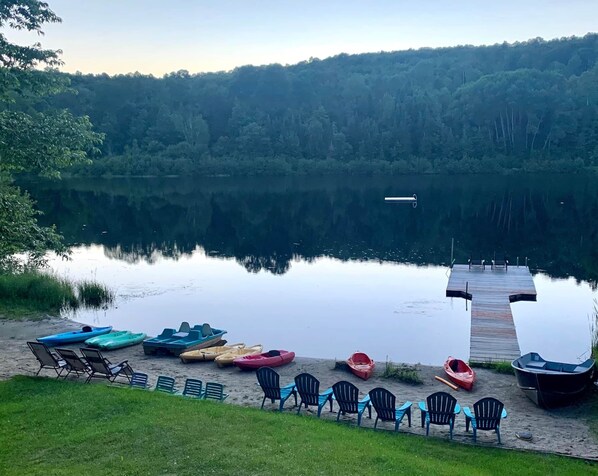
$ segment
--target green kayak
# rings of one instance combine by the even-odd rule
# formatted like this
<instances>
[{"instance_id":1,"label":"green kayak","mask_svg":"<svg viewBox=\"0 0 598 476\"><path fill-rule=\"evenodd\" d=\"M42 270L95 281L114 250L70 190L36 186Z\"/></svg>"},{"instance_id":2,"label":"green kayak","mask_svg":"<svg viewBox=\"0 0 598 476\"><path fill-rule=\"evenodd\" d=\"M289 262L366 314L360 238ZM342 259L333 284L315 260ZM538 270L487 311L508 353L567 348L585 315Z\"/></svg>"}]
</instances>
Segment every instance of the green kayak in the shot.
<instances>
[{"instance_id":1,"label":"green kayak","mask_svg":"<svg viewBox=\"0 0 598 476\"><path fill-rule=\"evenodd\" d=\"M132 333L129 331L117 331L119 332L114 332L90 338L84 341L89 346L95 347L99 347L100 343L106 340L110 340Z\"/></svg>"},{"instance_id":2,"label":"green kayak","mask_svg":"<svg viewBox=\"0 0 598 476\"><path fill-rule=\"evenodd\" d=\"M98 345L99 348L103 350L110 350L135 345L141 343L146 337L146 333L136 333L136 334L128 332L128 333L123 335L117 336L111 339L105 339L101 341Z\"/></svg>"}]
</instances>

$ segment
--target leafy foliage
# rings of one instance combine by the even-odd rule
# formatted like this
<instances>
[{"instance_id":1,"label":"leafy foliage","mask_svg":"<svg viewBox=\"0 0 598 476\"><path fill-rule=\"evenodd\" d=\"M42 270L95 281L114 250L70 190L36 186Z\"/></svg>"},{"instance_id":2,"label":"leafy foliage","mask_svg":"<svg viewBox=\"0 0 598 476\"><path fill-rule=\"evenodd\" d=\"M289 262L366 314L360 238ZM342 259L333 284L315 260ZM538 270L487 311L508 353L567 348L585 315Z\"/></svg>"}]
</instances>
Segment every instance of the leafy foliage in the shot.
<instances>
[{"instance_id":1,"label":"leafy foliage","mask_svg":"<svg viewBox=\"0 0 598 476\"><path fill-rule=\"evenodd\" d=\"M385 378L400 381L406 383L414 384L418 385L423 383L416 366L409 365L405 364L394 364L391 362L387 361L385 365L385 369L383 375L381 375Z\"/></svg>"},{"instance_id":2,"label":"leafy foliage","mask_svg":"<svg viewBox=\"0 0 598 476\"><path fill-rule=\"evenodd\" d=\"M64 254L66 250L62 242L61 237L56 231L55 227L43 227L38 225L37 218L40 212L34 209L33 202L28 194L0 179L0 270L17 269L25 265L33 267L41 265L45 254L48 249Z\"/></svg>"},{"instance_id":3,"label":"leafy foliage","mask_svg":"<svg viewBox=\"0 0 598 476\"><path fill-rule=\"evenodd\" d=\"M102 136L91 131L91 123L87 117L78 118L66 110L57 110L43 105L42 95L64 91L69 80L52 72L35 71L34 67L44 65L51 67L61 64L58 51L42 49L39 43L29 46L21 46L8 42L0 32L0 268L7 269L20 265L37 266L43 264L43 256L46 249L64 252L60 237L53 227L44 228L37 225L37 215L29 196L11 185L10 179L12 174L25 172L51 177L60 177L60 170L71 165L88 163L87 154L95 151L95 146L100 144ZM47 3L36 0L7 0L0 3L0 28L10 28L43 33L41 29L45 23L53 23L61 21L49 8ZM15 253L24 253L24 259L15 258Z\"/></svg>"}]
</instances>

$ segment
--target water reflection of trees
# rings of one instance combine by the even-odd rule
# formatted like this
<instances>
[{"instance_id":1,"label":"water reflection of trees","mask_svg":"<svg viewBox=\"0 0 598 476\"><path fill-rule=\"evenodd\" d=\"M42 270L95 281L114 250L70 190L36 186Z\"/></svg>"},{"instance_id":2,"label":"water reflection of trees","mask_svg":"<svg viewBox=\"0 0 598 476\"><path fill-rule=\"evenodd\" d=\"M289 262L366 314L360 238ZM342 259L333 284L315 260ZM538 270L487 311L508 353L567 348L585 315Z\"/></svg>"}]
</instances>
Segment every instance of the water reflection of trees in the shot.
<instances>
[{"instance_id":1,"label":"water reflection of trees","mask_svg":"<svg viewBox=\"0 0 598 476\"><path fill-rule=\"evenodd\" d=\"M506 254L512 259L529 257L531 266L555 277L573 276L596 286L598 258L598 191L593 178L552 176L548 177L482 177L473 180L447 176L383 179L265 179L196 181L192 180L148 180L65 181L28 187L45 213L43 221L57 224L69 243L98 243L104 245L107 256L129 262L146 261L151 263L159 257L173 259L193 253L199 245L209 255L233 258L251 272L266 270L278 274L286 273L293 259L312 260L320 256L330 256L343 260L374 260L424 264L447 265L450 259L451 238L455 238L455 258L462 262L471 254L489 259ZM410 194L417 191L420 201L417 209L383 202L384 195Z\"/></svg>"}]
</instances>

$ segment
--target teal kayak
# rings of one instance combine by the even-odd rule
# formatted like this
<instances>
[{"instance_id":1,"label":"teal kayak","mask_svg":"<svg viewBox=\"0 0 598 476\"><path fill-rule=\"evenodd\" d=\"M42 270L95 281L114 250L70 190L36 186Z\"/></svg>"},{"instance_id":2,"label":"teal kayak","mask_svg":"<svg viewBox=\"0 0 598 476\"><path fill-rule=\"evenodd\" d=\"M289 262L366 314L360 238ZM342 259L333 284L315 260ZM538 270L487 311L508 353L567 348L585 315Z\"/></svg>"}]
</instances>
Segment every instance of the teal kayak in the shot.
<instances>
[{"instance_id":1,"label":"teal kayak","mask_svg":"<svg viewBox=\"0 0 598 476\"><path fill-rule=\"evenodd\" d=\"M106 334L102 335L85 340L85 344L94 347L99 347L101 343L106 340L111 340L117 337L120 337L127 334L131 334L131 331L119 331Z\"/></svg>"},{"instance_id":2,"label":"teal kayak","mask_svg":"<svg viewBox=\"0 0 598 476\"><path fill-rule=\"evenodd\" d=\"M128 333L109 339L105 339L101 341L98 345L99 348L103 350L111 350L134 345L141 343L146 337L145 333L135 333L126 332Z\"/></svg>"}]
</instances>

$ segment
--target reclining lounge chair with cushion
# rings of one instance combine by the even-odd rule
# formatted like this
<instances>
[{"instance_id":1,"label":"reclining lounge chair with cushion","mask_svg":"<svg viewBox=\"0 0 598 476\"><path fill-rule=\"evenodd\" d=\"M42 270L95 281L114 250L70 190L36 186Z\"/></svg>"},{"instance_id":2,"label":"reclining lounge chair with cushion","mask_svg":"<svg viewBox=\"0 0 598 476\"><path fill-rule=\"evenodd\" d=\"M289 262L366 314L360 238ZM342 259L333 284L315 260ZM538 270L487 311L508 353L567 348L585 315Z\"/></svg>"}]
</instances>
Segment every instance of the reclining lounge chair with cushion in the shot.
<instances>
[{"instance_id":1,"label":"reclining lounge chair with cushion","mask_svg":"<svg viewBox=\"0 0 598 476\"><path fill-rule=\"evenodd\" d=\"M117 364L112 364L108 359L104 358L98 349L82 348L81 352L86 360L90 368L90 372L88 377L86 383L90 382L92 378L105 378L112 382L114 382L117 377L125 377L130 383L133 370L126 360Z\"/></svg>"}]
</instances>

